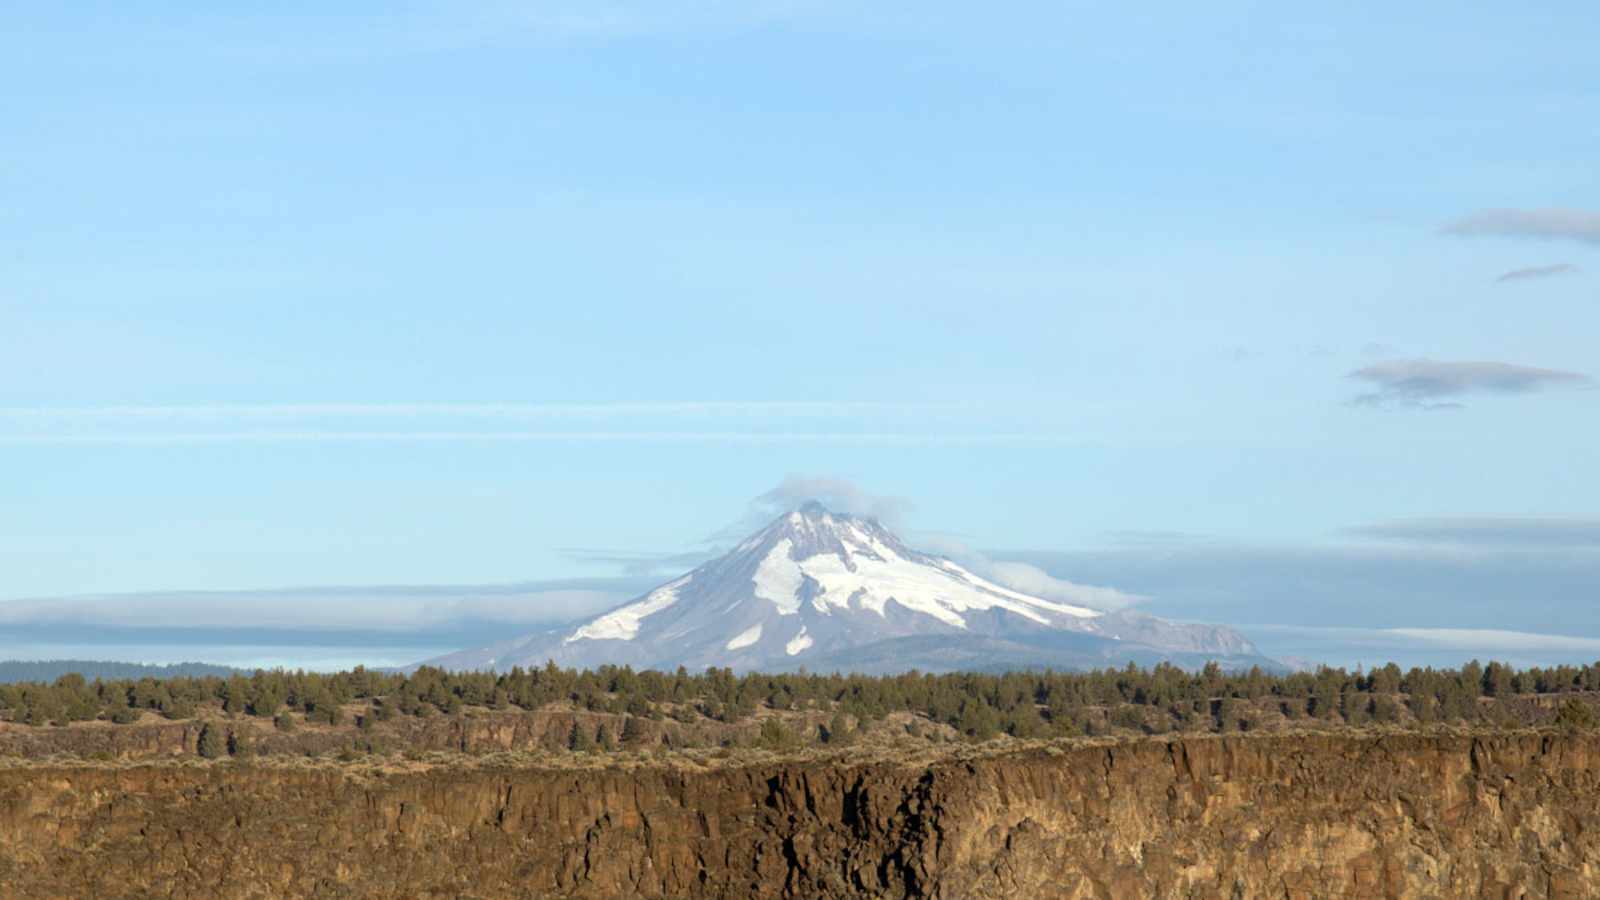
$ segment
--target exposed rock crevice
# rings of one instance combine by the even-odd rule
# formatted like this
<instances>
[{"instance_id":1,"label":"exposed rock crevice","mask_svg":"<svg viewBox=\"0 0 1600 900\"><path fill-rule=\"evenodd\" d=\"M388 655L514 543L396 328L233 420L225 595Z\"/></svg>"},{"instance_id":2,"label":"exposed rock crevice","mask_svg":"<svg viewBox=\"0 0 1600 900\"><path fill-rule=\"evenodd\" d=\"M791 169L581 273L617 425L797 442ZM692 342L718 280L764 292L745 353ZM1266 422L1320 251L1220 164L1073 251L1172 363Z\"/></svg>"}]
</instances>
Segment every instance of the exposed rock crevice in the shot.
<instances>
[{"instance_id":1,"label":"exposed rock crevice","mask_svg":"<svg viewBox=\"0 0 1600 900\"><path fill-rule=\"evenodd\" d=\"M1571 898L1600 896L1600 736L1319 735L1185 739L1007 754L922 767L796 761L711 770L654 766L627 769L475 768L357 774L356 768L172 764L113 766L30 765L0 770L0 882L7 898L526 897L1019 898L1444 897Z\"/></svg>"}]
</instances>

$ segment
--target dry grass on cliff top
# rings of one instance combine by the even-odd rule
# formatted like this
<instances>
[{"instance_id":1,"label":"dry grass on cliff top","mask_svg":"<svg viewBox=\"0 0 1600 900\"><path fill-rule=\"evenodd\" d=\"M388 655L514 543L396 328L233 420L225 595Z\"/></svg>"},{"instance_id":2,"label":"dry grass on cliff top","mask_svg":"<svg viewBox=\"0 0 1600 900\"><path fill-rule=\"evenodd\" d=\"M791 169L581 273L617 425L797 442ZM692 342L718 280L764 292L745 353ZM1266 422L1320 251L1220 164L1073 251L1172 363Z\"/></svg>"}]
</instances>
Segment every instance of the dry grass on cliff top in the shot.
<instances>
[{"instance_id":1,"label":"dry grass on cliff top","mask_svg":"<svg viewBox=\"0 0 1600 900\"><path fill-rule=\"evenodd\" d=\"M166 770L259 770L334 774L359 781L446 771L474 772L514 770L609 771L668 770L685 774L741 768L799 764L837 766L889 765L914 769L1000 757L1036 755L1059 756L1094 748L1144 744L1166 746L1174 743L1202 741L1254 741L1316 736L1366 740L1389 736L1473 737L1554 734L1550 728L1472 728L1456 726L1410 727L1377 726L1361 728L1298 728L1255 733L1177 733L1155 736L1105 736L1021 740L1004 737L980 743L958 742L931 743L907 736L874 736L843 747L808 747L790 750L747 748L696 749L578 753L566 751L507 751L477 754L442 751L356 755L274 755L243 758L204 759L191 755L115 759L93 758L63 753L37 758L0 756L0 770L52 769L139 770L158 768Z\"/></svg>"}]
</instances>

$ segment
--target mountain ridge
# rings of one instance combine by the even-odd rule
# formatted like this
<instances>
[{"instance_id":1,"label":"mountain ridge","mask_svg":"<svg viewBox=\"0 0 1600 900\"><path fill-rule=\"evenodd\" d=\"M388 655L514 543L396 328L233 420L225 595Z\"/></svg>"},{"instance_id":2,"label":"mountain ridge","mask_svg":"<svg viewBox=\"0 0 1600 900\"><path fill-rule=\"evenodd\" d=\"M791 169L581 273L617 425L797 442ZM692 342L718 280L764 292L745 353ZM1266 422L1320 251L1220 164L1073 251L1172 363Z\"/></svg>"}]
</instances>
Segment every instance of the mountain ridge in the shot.
<instances>
[{"instance_id":1,"label":"mountain ridge","mask_svg":"<svg viewBox=\"0 0 1600 900\"><path fill-rule=\"evenodd\" d=\"M812 501L782 515L726 553L615 608L577 623L543 629L486 647L462 651L425 661L449 669L497 669L553 663L583 668L606 664L662 669L722 666L739 670L786 671L813 664L860 671L987 669L1013 664L1024 667L1095 668L1132 661L1197 666L1213 660L1242 667L1272 664L1241 636L1224 627L1180 624L1126 610L1111 612L1035 596L993 582L948 559L912 549L875 519L834 512Z\"/></svg>"}]
</instances>

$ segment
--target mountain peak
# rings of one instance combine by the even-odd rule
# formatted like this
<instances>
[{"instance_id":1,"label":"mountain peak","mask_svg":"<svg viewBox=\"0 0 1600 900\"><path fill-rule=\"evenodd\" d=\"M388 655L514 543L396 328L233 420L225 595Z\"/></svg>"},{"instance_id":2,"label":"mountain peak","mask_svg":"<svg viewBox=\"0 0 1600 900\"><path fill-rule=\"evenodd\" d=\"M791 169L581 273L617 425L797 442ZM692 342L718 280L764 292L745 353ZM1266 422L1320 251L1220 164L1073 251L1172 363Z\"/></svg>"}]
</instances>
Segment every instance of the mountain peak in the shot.
<instances>
[{"instance_id":1,"label":"mountain peak","mask_svg":"<svg viewBox=\"0 0 1600 900\"><path fill-rule=\"evenodd\" d=\"M710 565L726 568L726 561L748 557L768 557L776 549L783 558L800 561L821 555L831 555L839 558L847 569L856 570L855 559L859 557L884 561L895 559L921 564L932 562L930 558L909 549L891 532L874 520L846 513L835 513L819 502L813 500L777 518L765 528L741 544L728 556ZM772 558L767 567L783 567L782 559Z\"/></svg>"},{"instance_id":2,"label":"mountain peak","mask_svg":"<svg viewBox=\"0 0 1600 900\"><path fill-rule=\"evenodd\" d=\"M946 648L1014 646L1018 641L1097 649L1116 657L1135 644L1122 621L1096 610L1037 597L996 584L947 559L913 550L874 519L832 511L814 499L780 516L727 553L630 602L584 622L440 660L445 666L506 668L512 665L542 665L547 659L568 665L628 664L658 668L718 666L771 670L811 663L851 667L856 648L904 646L903 641L933 641Z\"/></svg>"},{"instance_id":3,"label":"mountain peak","mask_svg":"<svg viewBox=\"0 0 1600 900\"><path fill-rule=\"evenodd\" d=\"M803 516L810 518L819 518L831 515L830 511L818 500L813 499L806 502L799 507L796 511Z\"/></svg>"},{"instance_id":4,"label":"mountain peak","mask_svg":"<svg viewBox=\"0 0 1600 900\"><path fill-rule=\"evenodd\" d=\"M773 526L798 526L809 530L846 528L852 524L861 526L876 525L874 520L847 513L833 512L818 500L810 500L775 520Z\"/></svg>"}]
</instances>

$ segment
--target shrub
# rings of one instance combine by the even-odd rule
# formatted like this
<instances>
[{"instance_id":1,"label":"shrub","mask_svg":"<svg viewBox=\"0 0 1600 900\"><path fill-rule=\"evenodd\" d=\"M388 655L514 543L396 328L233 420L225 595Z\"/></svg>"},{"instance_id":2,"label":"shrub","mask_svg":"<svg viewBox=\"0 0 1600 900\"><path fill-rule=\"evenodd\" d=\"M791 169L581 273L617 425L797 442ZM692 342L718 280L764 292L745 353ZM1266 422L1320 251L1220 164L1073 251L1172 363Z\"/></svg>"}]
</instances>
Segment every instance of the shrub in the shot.
<instances>
[{"instance_id":1,"label":"shrub","mask_svg":"<svg viewBox=\"0 0 1600 900\"><path fill-rule=\"evenodd\" d=\"M1142 732L1146 730L1146 720L1143 710L1137 706L1121 705L1111 715L1111 726Z\"/></svg>"},{"instance_id":2,"label":"shrub","mask_svg":"<svg viewBox=\"0 0 1600 900\"><path fill-rule=\"evenodd\" d=\"M1577 698L1569 698L1560 707L1555 718L1555 725L1565 731L1576 731L1593 729L1596 725L1596 716L1590 707Z\"/></svg>"},{"instance_id":3,"label":"shrub","mask_svg":"<svg viewBox=\"0 0 1600 900\"><path fill-rule=\"evenodd\" d=\"M836 712L824 730L822 736L823 740L829 744L843 744L849 742L853 735L848 718L841 712Z\"/></svg>"},{"instance_id":4,"label":"shrub","mask_svg":"<svg viewBox=\"0 0 1600 900\"><path fill-rule=\"evenodd\" d=\"M778 718L768 718L763 720L759 730L758 741L761 746L773 750L783 750L793 748L798 742L796 737Z\"/></svg>"}]
</instances>

